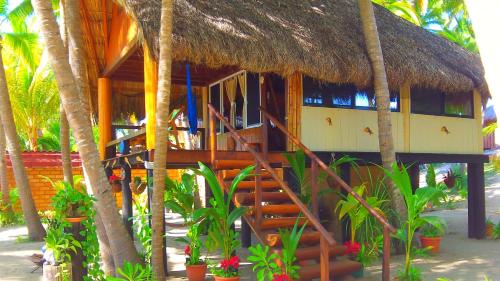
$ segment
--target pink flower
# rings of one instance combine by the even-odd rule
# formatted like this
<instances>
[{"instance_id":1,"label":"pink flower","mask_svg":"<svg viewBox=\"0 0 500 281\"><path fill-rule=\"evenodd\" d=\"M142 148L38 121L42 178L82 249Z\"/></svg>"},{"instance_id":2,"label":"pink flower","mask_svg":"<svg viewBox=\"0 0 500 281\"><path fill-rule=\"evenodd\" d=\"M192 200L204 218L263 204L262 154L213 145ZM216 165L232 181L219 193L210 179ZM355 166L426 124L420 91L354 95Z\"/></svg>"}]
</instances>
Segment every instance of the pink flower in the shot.
<instances>
[{"instance_id":1,"label":"pink flower","mask_svg":"<svg viewBox=\"0 0 500 281\"><path fill-rule=\"evenodd\" d=\"M274 274L273 277L273 281L291 281L291 279L287 274L283 273L284 274Z\"/></svg>"},{"instance_id":2,"label":"pink flower","mask_svg":"<svg viewBox=\"0 0 500 281\"><path fill-rule=\"evenodd\" d=\"M350 241L348 241L343 244L345 247L346 245L346 250L344 254L347 255L351 254L353 255L357 255L361 248L361 246L359 243Z\"/></svg>"},{"instance_id":3,"label":"pink flower","mask_svg":"<svg viewBox=\"0 0 500 281\"><path fill-rule=\"evenodd\" d=\"M191 256L191 250L189 245L186 246L184 251L185 255L190 256Z\"/></svg>"},{"instance_id":4,"label":"pink flower","mask_svg":"<svg viewBox=\"0 0 500 281\"><path fill-rule=\"evenodd\" d=\"M227 271L229 269L230 265L230 261L228 260L224 260L226 259L222 260L220 265L221 267L222 268Z\"/></svg>"},{"instance_id":5,"label":"pink flower","mask_svg":"<svg viewBox=\"0 0 500 281\"><path fill-rule=\"evenodd\" d=\"M230 266L234 268L234 269L238 269L239 268L239 264L240 260L238 256L233 256L229 261Z\"/></svg>"}]
</instances>

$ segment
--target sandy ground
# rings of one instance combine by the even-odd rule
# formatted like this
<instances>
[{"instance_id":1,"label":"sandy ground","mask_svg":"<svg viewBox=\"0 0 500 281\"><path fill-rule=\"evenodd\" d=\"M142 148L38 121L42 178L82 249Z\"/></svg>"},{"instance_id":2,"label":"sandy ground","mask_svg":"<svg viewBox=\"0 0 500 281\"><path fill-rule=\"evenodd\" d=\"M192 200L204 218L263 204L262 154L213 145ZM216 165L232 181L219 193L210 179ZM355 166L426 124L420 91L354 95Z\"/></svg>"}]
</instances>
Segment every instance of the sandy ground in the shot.
<instances>
[{"instance_id":1,"label":"sandy ground","mask_svg":"<svg viewBox=\"0 0 500 281\"><path fill-rule=\"evenodd\" d=\"M483 281L485 276L495 281L500 281L500 240L495 241L489 240L472 240L467 238L467 202L459 202L455 210L445 210L435 211L431 214L443 217L448 223L447 235L443 238L441 251L439 255L420 258L415 261L415 265L422 269L424 280L435 280L440 277L455 281ZM41 269L33 273L29 273L34 267L26 257L40 250L42 243L26 242L17 242L16 238L27 234L26 227L11 227L9 228L0 228L0 281L27 280L41 280ZM171 277L167 280L185 280L183 246L174 241L175 237L185 236L185 229L168 231L168 266ZM500 222L500 174L486 178L487 185L486 192L487 216L495 222ZM380 263L367 268L367 275L366 280L381 280ZM391 258L391 277L401 268L403 256L396 256ZM242 280L255 280L251 271L251 265L247 263L242 263ZM244 258L247 254L246 250L240 250L239 255Z\"/></svg>"}]
</instances>

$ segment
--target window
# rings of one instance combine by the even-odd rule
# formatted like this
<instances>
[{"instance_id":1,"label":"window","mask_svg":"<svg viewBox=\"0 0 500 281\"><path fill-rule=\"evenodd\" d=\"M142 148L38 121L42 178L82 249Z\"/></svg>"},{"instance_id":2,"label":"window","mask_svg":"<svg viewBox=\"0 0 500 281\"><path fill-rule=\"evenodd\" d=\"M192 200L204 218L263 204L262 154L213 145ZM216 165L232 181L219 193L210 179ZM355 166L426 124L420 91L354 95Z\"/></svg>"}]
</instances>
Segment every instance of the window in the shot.
<instances>
[{"instance_id":1,"label":"window","mask_svg":"<svg viewBox=\"0 0 500 281\"><path fill-rule=\"evenodd\" d=\"M374 110L376 109L376 101L373 89L367 89L363 90L359 89L353 84L344 84L322 83L313 80L312 78L304 76L303 79L303 104L307 106L332 107L341 108L363 109ZM399 111L399 92L390 92L390 105L391 111Z\"/></svg>"},{"instance_id":2,"label":"window","mask_svg":"<svg viewBox=\"0 0 500 281\"><path fill-rule=\"evenodd\" d=\"M260 116L260 93L259 74L247 73L242 71L228 77L210 86L210 101L215 108L237 129L241 129L259 125L261 121ZM216 122L219 134L223 127L221 122ZM228 131L224 126L224 132ZM246 109L245 106L245 98L246 100ZM232 108L232 103L234 107ZM232 116L232 111L234 111Z\"/></svg>"},{"instance_id":3,"label":"window","mask_svg":"<svg viewBox=\"0 0 500 281\"><path fill-rule=\"evenodd\" d=\"M460 117L473 117L473 97L472 93L460 94L446 94L438 90L425 88L412 88L411 93L411 107L412 113L421 114L438 115L442 115Z\"/></svg>"}]
</instances>

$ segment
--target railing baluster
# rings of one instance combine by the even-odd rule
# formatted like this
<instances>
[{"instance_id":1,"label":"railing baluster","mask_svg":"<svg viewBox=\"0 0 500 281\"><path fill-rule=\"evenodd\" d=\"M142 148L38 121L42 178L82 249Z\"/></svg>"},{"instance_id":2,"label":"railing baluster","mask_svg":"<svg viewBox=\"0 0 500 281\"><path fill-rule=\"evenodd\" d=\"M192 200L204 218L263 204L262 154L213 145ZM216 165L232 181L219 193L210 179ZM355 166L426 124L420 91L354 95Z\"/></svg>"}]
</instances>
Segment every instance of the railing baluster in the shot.
<instances>
[{"instance_id":1,"label":"railing baluster","mask_svg":"<svg viewBox=\"0 0 500 281\"><path fill-rule=\"evenodd\" d=\"M382 281L389 281L390 279L390 250L391 244L390 235L390 231L389 227L385 226L384 225L383 234L383 254L382 275Z\"/></svg>"},{"instance_id":2,"label":"railing baluster","mask_svg":"<svg viewBox=\"0 0 500 281\"><path fill-rule=\"evenodd\" d=\"M255 211L254 209L255 215L255 224L260 227L262 220L262 197L261 176L261 170L262 168L260 162L257 161L255 168L255 200L254 205Z\"/></svg>"},{"instance_id":3,"label":"railing baluster","mask_svg":"<svg viewBox=\"0 0 500 281\"><path fill-rule=\"evenodd\" d=\"M317 183L318 171L318 165L315 161L311 161L311 196L312 210L314 215L319 219L319 212L318 193L318 187Z\"/></svg>"},{"instance_id":4,"label":"railing baluster","mask_svg":"<svg viewBox=\"0 0 500 281\"><path fill-rule=\"evenodd\" d=\"M330 279L330 272L329 265L330 267L329 260L329 252L330 246L327 242L323 236L321 236L320 241L320 269L321 275L320 280L323 281L329 281Z\"/></svg>"},{"instance_id":5,"label":"railing baluster","mask_svg":"<svg viewBox=\"0 0 500 281\"><path fill-rule=\"evenodd\" d=\"M211 159L211 163L214 168L215 165L217 147L217 135L216 120L216 116L214 112L210 110L209 116L210 136L210 145Z\"/></svg>"}]
</instances>

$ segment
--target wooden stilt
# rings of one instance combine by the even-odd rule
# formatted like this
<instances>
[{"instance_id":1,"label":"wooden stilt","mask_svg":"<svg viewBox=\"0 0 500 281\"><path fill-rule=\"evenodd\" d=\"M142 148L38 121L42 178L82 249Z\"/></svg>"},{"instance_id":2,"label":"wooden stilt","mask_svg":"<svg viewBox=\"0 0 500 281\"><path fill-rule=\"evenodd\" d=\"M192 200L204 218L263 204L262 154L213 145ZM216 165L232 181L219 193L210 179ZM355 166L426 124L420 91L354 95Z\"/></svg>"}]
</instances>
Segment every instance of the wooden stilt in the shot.
<instances>
[{"instance_id":1,"label":"wooden stilt","mask_svg":"<svg viewBox=\"0 0 500 281\"><path fill-rule=\"evenodd\" d=\"M132 193L130 189L131 175L131 167L127 163L123 163L121 168L122 174L122 217L124 224L128 231L131 237L133 237L132 224L133 211L132 204Z\"/></svg>"},{"instance_id":2,"label":"wooden stilt","mask_svg":"<svg viewBox=\"0 0 500 281\"><path fill-rule=\"evenodd\" d=\"M484 168L484 163L467 163L468 181L468 234L469 238L484 239L486 235L486 220L485 197Z\"/></svg>"}]
</instances>

